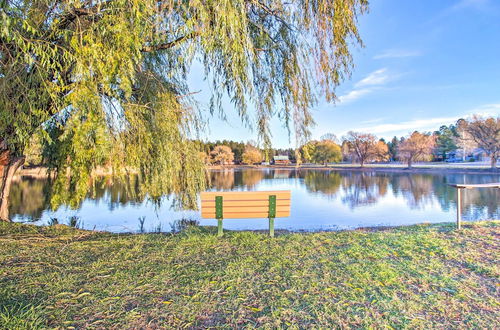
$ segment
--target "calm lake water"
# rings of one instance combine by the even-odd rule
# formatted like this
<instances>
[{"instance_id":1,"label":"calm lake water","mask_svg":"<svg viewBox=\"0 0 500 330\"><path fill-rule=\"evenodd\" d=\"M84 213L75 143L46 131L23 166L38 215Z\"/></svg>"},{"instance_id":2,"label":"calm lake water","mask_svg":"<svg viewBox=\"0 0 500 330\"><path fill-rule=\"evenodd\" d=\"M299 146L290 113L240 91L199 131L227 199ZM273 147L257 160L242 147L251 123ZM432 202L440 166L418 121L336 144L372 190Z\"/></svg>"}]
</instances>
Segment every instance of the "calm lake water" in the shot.
<instances>
[{"instance_id":1,"label":"calm lake water","mask_svg":"<svg viewBox=\"0 0 500 330\"><path fill-rule=\"evenodd\" d=\"M404 225L420 223L454 222L456 214L456 190L447 183L479 183L500 182L500 175L472 174L424 174L397 172L374 172L318 170L248 169L231 169L211 171L212 189L220 191L271 190L292 190L291 217L279 218L275 221L276 228L296 231L307 230L337 230L369 226ZM78 216L83 228L119 232L137 232L140 227L139 217L145 217L143 228L147 231L171 231L171 223L178 219L187 218L199 220L201 225L216 225L216 220L201 219L198 211L174 211L167 197L159 208L147 201L131 197L130 186L116 181L112 184L103 178L89 194L88 198L75 210L63 207L51 212L46 194L48 183L44 179L22 178L15 182L11 190L10 215L15 221L32 222L39 224L47 224L51 218L57 218L60 223L68 223L70 217ZM470 221L500 218L500 189L471 189L463 193L463 218ZM237 230L268 229L268 219L226 219L223 228Z\"/></svg>"}]
</instances>

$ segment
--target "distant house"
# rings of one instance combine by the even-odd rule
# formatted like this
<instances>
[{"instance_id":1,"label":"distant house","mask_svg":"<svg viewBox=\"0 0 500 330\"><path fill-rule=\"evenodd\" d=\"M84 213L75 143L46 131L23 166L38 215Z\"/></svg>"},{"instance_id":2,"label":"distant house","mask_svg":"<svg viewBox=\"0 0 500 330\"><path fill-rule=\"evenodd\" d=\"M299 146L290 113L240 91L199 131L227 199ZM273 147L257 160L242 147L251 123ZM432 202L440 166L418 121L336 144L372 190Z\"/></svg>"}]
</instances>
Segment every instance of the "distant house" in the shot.
<instances>
[{"instance_id":1,"label":"distant house","mask_svg":"<svg viewBox=\"0 0 500 330\"><path fill-rule=\"evenodd\" d=\"M468 150L465 154L463 149L458 149L454 151L450 152L446 154L446 161L451 162L470 161L489 162L490 158L483 149L479 148L475 148L471 150Z\"/></svg>"},{"instance_id":2,"label":"distant house","mask_svg":"<svg viewBox=\"0 0 500 330\"><path fill-rule=\"evenodd\" d=\"M287 155L278 155L273 157L273 161L275 165L289 165L290 163L290 161Z\"/></svg>"}]
</instances>

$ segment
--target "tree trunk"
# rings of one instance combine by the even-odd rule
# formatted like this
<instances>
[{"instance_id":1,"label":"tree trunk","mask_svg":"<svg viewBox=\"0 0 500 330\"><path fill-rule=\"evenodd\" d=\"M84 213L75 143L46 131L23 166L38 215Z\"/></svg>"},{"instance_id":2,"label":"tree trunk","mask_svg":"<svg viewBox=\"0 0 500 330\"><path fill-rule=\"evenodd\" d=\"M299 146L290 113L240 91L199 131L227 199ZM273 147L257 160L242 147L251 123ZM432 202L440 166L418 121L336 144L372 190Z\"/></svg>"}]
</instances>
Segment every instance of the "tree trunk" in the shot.
<instances>
[{"instance_id":1,"label":"tree trunk","mask_svg":"<svg viewBox=\"0 0 500 330\"><path fill-rule=\"evenodd\" d=\"M8 151L4 151L0 157L0 220L6 221L10 221L9 212L9 195L13 177L17 170L23 165L25 158L23 157L10 157Z\"/></svg>"},{"instance_id":2,"label":"tree trunk","mask_svg":"<svg viewBox=\"0 0 500 330\"><path fill-rule=\"evenodd\" d=\"M492 169L496 169L497 168L496 164L497 166L497 157L492 155L491 158L491 167Z\"/></svg>"},{"instance_id":3,"label":"tree trunk","mask_svg":"<svg viewBox=\"0 0 500 330\"><path fill-rule=\"evenodd\" d=\"M360 161L360 167L364 167L364 161L362 158Z\"/></svg>"},{"instance_id":4,"label":"tree trunk","mask_svg":"<svg viewBox=\"0 0 500 330\"><path fill-rule=\"evenodd\" d=\"M411 169L412 167L412 159L410 159L412 158L408 159L408 168Z\"/></svg>"}]
</instances>

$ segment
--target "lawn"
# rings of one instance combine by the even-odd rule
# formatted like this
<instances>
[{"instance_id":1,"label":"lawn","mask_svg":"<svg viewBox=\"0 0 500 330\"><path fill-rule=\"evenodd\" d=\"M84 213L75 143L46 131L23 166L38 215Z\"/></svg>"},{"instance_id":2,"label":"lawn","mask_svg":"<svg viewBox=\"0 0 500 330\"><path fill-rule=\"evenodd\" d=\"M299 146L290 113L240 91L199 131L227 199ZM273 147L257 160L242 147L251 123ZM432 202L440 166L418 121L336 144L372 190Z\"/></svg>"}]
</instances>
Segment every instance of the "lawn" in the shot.
<instances>
[{"instance_id":1,"label":"lawn","mask_svg":"<svg viewBox=\"0 0 500 330\"><path fill-rule=\"evenodd\" d=\"M500 222L483 222L467 225L458 233L451 224L424 225L374 230L316 233L279 233L274 240L256 232L229 232L221 239L215 237L213 229L192 227L180 234L150 234L124 235L83 231L62 226L44 227L16 224L0 224L0 324L5 328L65 327L90 328L243 327L286 327L463 328L493 328L500 324L499 268L500 252Z\"/></svg>"}]
</instances>

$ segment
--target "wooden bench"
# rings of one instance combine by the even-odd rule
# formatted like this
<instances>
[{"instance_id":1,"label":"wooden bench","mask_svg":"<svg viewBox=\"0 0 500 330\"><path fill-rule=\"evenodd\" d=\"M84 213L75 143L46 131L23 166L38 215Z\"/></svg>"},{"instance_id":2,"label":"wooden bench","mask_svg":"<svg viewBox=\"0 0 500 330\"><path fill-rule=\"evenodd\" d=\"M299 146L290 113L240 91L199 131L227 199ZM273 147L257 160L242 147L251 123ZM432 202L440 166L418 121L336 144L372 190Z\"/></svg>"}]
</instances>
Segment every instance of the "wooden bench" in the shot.
<instances>
[{"instance_id":1,"label":"wooden bench","mask_svg":"<svg viewBox=\"0 0 500 330\"><path fill-rule=\"evenodd\" d=\"M201 212L202 218L218 219L218 236L223 236L223 228L222 223L223 219L258 218L269 218L269 235L274 238L274 219L277 217L286 217L290 216L291 195L291 191L266 191L232 192L201 192Z\"/></svg>"}]
</instances>

